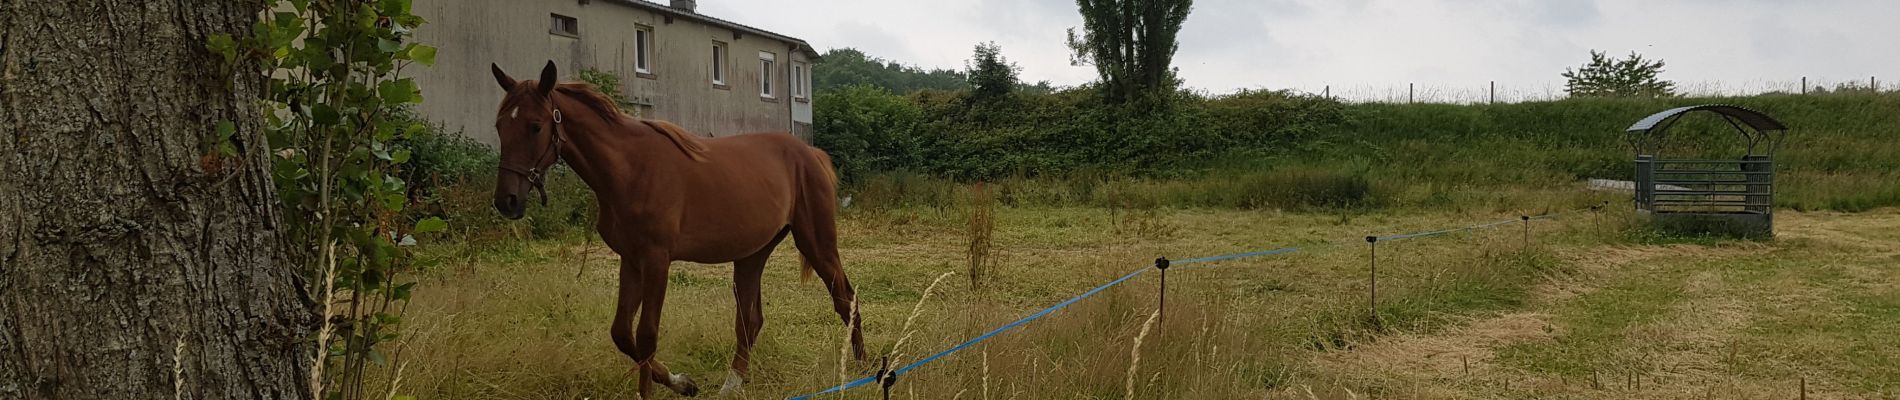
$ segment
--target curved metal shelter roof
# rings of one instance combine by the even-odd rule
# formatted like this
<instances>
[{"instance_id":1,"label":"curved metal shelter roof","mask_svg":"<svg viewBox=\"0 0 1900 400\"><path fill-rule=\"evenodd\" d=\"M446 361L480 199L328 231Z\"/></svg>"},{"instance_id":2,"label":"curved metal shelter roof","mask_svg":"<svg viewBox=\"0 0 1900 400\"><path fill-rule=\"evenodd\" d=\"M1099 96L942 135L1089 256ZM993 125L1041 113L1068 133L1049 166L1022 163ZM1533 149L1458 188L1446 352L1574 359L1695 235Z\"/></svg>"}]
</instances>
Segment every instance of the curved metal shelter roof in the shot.
<instances>
[{"instance_id":1,"label":"curved metal shelter roof","mask_svg":"<svg viewBox=\"0 0 1900 400\"><path fill-rule=\"evenodd\" d=\"M1747 143L1747 155L1772 155L1787 132L1787 126L1763 113L1739 106L1723 104L1709 104L1668 109L1643 118L1627 128L1623 135L1626 142L1639 154L1654 154L1668 138L1667 130L1685 115L1698 111L1706 111L1720 115Z\"/></svg>"},{"instance_id":2,"label":"curved metal shelter roof","mask_svg":"<svg viewBox=\"0 0 1900 400\"><path fill-rule=\"evenodd\" d=\"M1626 132L1648 131L1660 128L1665 128L1683 114L1696 111L1706 111L1713 112L1746 125L1758 131L1784 131L1788 129L1784 124L1760 112L1739 106L1722 104L1710 104L1675 108L1656 113L1644 118L1627 128Z\"/></svg>"}]
</instances>

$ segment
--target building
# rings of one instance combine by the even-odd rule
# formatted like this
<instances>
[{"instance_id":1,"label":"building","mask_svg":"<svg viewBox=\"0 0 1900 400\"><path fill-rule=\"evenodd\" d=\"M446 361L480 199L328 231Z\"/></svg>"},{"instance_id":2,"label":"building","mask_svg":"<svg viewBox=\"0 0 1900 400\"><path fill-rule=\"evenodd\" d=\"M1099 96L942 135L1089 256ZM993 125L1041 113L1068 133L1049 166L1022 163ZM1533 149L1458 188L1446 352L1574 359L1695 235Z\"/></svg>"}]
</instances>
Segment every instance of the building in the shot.
<instances>
[{"instance_id":1,"label":"building","mask_svg":"<svg viewBox=\"0 0 1900 400\"><path fill-rule=\"evenodd\" d=\"M578 80L582 69L620 76L624 93L641 117L671 121L705 136L724 136L757 132L791 132L808 138L812 116L809 64L819 55L810 45L799 39L697 13L694 0L671 0L668 5L641 0L415 0L414 12L430 21L415 34L420 41L440 48L435 66L405 73L416 79L427 100L418 108L423 116L488 144L497 143L493 122L502 93L495 85L488 66L493 62L520 79L532 79L549 59L556 63L564 80Z\"/></svg>"}]
</instances>

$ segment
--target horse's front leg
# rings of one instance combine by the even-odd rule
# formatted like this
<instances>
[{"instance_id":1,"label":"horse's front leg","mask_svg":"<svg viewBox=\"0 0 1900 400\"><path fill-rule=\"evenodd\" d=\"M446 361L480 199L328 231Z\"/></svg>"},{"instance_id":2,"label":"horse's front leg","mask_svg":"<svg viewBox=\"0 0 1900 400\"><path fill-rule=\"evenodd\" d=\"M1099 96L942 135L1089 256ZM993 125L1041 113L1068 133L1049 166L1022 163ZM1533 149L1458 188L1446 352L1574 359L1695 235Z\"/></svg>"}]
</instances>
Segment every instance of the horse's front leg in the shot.
<instances>
[{"instance_id":1,"label":"horse's front leg","mask_svg":"<svg viewBox=\"0 0 1900 400\"><path fill-rule=\"evenodd\" d=\"M655 251L636 255L624 255L620 272L621 284L612 333L616 345L637 364L641 398L647 398L651 396L650 383L659 383L682 395L693 396L699 391L691 379L683 375L671 374L655 356L657 349L657 335L665 296L670 259L664 253ZM636 323L633 318L635 310L640 312Z\"/></svg>"}]
</instances>

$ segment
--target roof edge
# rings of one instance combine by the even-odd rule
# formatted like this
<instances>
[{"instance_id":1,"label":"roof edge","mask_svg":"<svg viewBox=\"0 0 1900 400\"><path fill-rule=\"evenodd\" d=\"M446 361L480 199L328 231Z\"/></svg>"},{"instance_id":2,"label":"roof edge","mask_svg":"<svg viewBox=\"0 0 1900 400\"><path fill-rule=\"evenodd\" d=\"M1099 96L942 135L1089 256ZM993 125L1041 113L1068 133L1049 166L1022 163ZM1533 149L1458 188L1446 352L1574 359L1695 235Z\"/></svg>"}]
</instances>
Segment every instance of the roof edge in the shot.
<instances>
[{"instance_id":1,"label":"roof edge","mask_svg":"<svg viewBox=\"0 0 1900 400\"><path fill-rule=\"evenodd\" d=\"M1625 132L1645 132L1657 128L1661 125L1666 126L1665 121L1684 114L1696 111L1707 111L1730 117L1758 131L1785 131L1789 128L1783 123L1764 113L1745 107L1729 104L1705 104L1699 105L1671 108L1648 116L1627 127Z\"/></svg>"},{"instance_id":2,"label":"roof edge","mask_svg":"<svg viewBox=\"0 0 1900 400\"><path fill-rule=\"evenodd\" d=\"M805 52L814 62L821 54L807 42L801 39L699 13L680 10L667 5L655 3L643 0L609 0L611 2L665 14L676 17L689 19L717 26L767 37L772 39L797 45L799 48L793 50Z\"/></svg>"}]
</instances>

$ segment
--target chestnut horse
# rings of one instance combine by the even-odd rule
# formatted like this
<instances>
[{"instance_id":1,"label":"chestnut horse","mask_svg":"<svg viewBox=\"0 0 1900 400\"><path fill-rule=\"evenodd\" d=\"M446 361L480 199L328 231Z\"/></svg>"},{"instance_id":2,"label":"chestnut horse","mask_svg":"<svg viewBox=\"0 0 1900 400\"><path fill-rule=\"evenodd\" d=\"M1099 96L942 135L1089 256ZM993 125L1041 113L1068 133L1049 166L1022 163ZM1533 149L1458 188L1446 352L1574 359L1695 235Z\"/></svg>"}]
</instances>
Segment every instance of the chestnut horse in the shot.
<instances>
[{"instance_id":1,"label":"chestnut horse","mask_svg":"<svg viewBox=\"0 0 1900 400\"><path fill-rule=\"evenodd\" d=\"M506 91L496 123L500 146L500 165L494 201L498 212L513 220L522 217L529 189L541 191L545 173L555 162L564 161L594 192L599 209L597 229L604 242L621 257L618 299L610 332L614 344L638 365L641 397L650 395L649 382L661 384L682 395L695 396L698 387L683 374L672 374L654 357L671 262L733 263L736 351L722 391L737 390L748 375L750 354L763 322L760 295L761 276L769 256L788 232L794 239L807 277L815 272L828 287L835 311L850 328L850 341L856 358L863 359L863 348L853 289L844 273L836 245L836 180L828 155L789 134L755 134L704 140L669 122L630 118L619 111L614 102L585 83L557 83L555 63L549 62L538 80L518 82L491 64L500 87Z\"/></svg>"}]
</instances>

